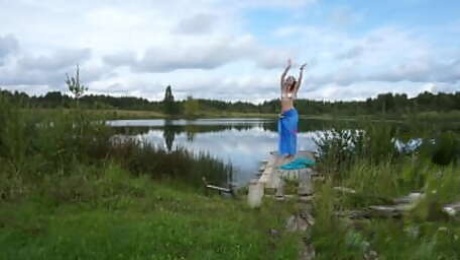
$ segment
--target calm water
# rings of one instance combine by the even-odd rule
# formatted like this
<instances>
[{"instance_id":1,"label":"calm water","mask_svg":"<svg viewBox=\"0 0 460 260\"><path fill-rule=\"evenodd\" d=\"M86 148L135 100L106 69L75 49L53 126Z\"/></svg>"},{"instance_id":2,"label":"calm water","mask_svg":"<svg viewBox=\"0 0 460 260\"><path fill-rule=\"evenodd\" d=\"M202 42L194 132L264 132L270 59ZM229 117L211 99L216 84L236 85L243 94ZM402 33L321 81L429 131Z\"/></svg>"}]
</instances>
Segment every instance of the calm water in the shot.
<instances>
[{"instance_id":1,"label":"calm water","mask_svg":"<svg viewBox=\"0 0 460 260\"><path fill-rule=\"evenodd\" d=\"M241 185L250 180L257 172L260 161L267 159L270 151L277 150L278 135L276 131L278 123L273 119L246 119L232 118L230 119L203 119L190 121L186 120L117 120L108 122L121 134L130 135L169 150L173 150L179 147L198 152L206 152L219 159L232 164L235 170L233 181ZM299 122L298 150L317 150L312 138L329 127L324 122L309 120Z\"/></svg>"}]
</instances>

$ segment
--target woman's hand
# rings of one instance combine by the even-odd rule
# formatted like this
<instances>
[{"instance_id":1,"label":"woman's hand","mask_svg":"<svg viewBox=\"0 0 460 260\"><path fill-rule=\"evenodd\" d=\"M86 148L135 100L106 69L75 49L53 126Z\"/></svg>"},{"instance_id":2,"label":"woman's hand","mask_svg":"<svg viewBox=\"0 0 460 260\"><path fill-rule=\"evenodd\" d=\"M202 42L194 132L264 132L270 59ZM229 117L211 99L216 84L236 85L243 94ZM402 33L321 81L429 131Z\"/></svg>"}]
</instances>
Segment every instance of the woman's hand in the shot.
<instances>
[{"instance_id":1,"label":"woman's hand","mask_svg":"<svg viewBox=\"0 0 460 260\"><path fill-rule=\"evenodd\" d=\"M292 66L292 62L291 59L288 59L287 62L287 68L290 68Z\"/></svg>"},{"instance_id":2,"label":"woman's hand","mask_svg":"<svg viewBox=\"0 0 460 260\"><path fill-rule=\"evenodd\" d=\"M307 64L308 63L305 63L301 65L300 68L299 76L296 83L295 90L295 92L296 94L299 89L301 85L303 76L303 71L305 68Z\"/></svg>"}]
</instances>

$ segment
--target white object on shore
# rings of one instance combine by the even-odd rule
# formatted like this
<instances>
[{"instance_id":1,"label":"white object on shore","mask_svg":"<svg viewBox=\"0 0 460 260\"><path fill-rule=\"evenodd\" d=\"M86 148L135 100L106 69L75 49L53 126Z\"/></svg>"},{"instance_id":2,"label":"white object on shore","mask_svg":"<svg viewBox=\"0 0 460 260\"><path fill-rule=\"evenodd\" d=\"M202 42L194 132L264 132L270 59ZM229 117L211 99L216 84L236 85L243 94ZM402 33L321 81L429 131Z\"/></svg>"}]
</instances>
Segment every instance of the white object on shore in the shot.
<instances>
[{"instance_id":1,"label":"white object on shore","mask_svg":"<svg viewBox=\"0 0 460 260\"><path fill-rule=\"evenodd\" d=\"M449 204L443 207L443 211L449 215L453 217L455 217L460 211L460 202L456 202L458 203L450 204Z\"/></svg>"},{"instance_id":2,"label":"white object on shore","mask_svg":"<svg viewBox=\"0 0 460 260\"><path fill-rule=\"evenodd\" d=\"M256 208L261 206L262 200L264 193L264 184L260 182L257 180L251 180L249 184L248 195L248 205L252 208Z\"/></svg>"}]
</instances>

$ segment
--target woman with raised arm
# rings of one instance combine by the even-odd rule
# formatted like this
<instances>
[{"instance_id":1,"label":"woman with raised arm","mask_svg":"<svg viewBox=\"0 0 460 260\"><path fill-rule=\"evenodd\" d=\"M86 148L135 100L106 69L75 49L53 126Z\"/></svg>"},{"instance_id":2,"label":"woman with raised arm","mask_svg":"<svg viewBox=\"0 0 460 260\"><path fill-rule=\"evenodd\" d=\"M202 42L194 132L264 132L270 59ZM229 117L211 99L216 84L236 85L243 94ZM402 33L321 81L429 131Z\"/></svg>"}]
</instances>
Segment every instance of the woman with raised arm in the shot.
<instances>
[{"instance_id":1,"label":"woman with raised arm","mask_svg":"<svg viewBox=\"0 0 460 260\"><path fill-rule=\"evenodd\" d=\"M288 158L294 157L297 151L297 139L298 117L298 113L294 106L294 101L302 82L303 72L306 64L301 65L298 79L297 80L292 76L286 76L292 65L291 60L288 60L288 64L281 76L281 112L278 124L279 138L279 155Z\"/></svg>"}]
</instances>

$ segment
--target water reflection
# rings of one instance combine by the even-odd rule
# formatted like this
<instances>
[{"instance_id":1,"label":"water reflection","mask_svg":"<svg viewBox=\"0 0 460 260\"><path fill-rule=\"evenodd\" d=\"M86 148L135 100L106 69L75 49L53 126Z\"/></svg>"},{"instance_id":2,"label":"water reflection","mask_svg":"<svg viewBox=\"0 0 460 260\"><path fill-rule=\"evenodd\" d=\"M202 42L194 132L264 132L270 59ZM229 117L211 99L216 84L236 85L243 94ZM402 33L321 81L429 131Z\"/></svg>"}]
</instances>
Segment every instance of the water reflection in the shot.
<instances>
[{"instance_id":1,"label":"water reflection","mask_svg":"<svg viewBox=\"0 0 460 260\"><path fill-rule=\"evenodd\" d=\"M179 147L198 152L206 152L226 162L231 162L236 171L234 175L235 181L241 184L246 183L257 172L260 161L266 159L270 151L276 150L278 140L276 119L249 119L231 118L229 119L170 120L124 120L108 121L109 125L113 126L117 134L134 136L170 151ZM353 121L315 120L311 119L299 121L298 150L317 150L313 137L339 125L344 129L355 129L359 126L359 122ZM415 133L419 133L422 128L402 123L393 122L397 127L400 135L407 136L405 140L410 139ZM420 145L416 143L398 143L396 139L395 147L401 151L410 150L412 145ZM388 121L376 121L371 124L388 124ZM454 130L459 128L451 128Z\"/></svg>"},{"instance_id":2,"label":"water reflection","mask_svg":"<svg viewBox=\"0 0 460 260\"><path fill-rule=\"evenodd\" d=\"M194 133L191 140L190 135L192 134L184 132L180 133L168 128L163 131L159 130L152 130L140 136L145 141L159 145L163 145L166 149L171 150L178 148L185 148L194 151L208 152L212 155L226 162L232 163L235 168L235 181L240 182L246 182L257 172L258 166L258 162L267 158L269 152L275 150L277 146L278 135L273 132L266 131L261 128L254 127L249 129L244 130L230 129L217 132L208 132ZM301 133L299 136L299 149L306 150L315 150L315 145L312 139L313 133Z\"/></svg>"},{"instance_id":3,"label":"water reflection","mask_svg":"<svg viewBox=\"0 0 460 260\"><path fill-rule=\"evenodd\" d=\"M188 120L115 120L106 122L113 127L118 134L135 135L144 134L152 130L160 130L173 131L177 133L188 133L193 140L193 135L197 133L216 132L232 129L241 130L248 130L255 127L260 128L266 131L277 132L277 121L274 119L234 119L210 119ZM305 132L330 129L334 123L333 121L323 120L316 120L311 119L307 120L300 120L299 125L299 132Z\"/></svg>"},{"instance_id":4,"label":"water reflection","mask_svg":"<svg viewBox=\"0 0 460 260\"><path fill-rule=\"evenodd\" d=\"M227 121L219 120L203 120L189 121L184 124L185 120L155 120L140 122L135 120L123 123L112 121L111 125L116 125L115 129L118 134L130 135L134 135L145 141L162 147L170 151L179 148L183 148L197 152L206 152L226 162L232 163L235 170L233 181L243 184L250 180L257 172L260 161L267 159L269 152L277 150L278 136L276 131L277 125L276 120L231 120ZM315 150L316 146L312 138L318 132L305 130L298 134L298 150ZM322 127L317 125L316 130L321 130ZM139 126L146 122L146 126ZM138 127L131 127L136 124Z\"/></svg>"}]
</instances>

